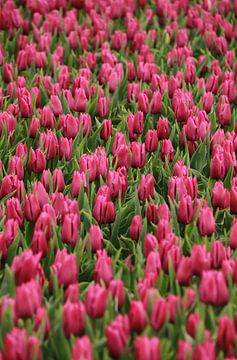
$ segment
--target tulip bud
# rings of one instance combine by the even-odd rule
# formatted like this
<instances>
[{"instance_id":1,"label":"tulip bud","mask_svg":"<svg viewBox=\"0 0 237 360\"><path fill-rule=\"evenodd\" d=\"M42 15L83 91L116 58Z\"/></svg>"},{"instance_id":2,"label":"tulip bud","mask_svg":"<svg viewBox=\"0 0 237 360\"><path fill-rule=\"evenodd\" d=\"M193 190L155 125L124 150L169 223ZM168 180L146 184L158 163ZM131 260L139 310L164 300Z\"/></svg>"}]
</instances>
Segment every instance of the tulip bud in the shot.
<instances>
[{"instance_id":1,"label":"tulip bud","mask_svg":"<svg viewBox=\"0 0 237 360\"><path fill-rule=\"evenodd\" d=\"M184 255L181 259L177 269L176 278L179 284L187 286L188 285L191 283L193 273L192 272L191 260L190 257L184 257Z\"/></svg>"},{"instance_id":2,"label":"tulip bud","mask_svg":"<svg viewBox=\"0 0 237 360\"><path fill-rule=\"evenodd\" d=\"M150 318L152 328L156 331L158 331L162 328L168 317L168 310L166 301L162 298L158 298L153 305L151 313L151 320Z\"/></svg>"},{"instance_id":3,"label":"tulip bud","mask_svg":"<svg viewBox=\"0 0 237 360\"><path fill-rule=\"evenodd\" d=\"M84 360L91 360L93 359L93 355L91 342L89 337L87 336L82 336L84 337L77 338L75 341L72 351L72 360L77 360L81 358Z\"/></svg>"},{"instance_id":4,"label":"tulip bud","mask_svg":"<svg viewBox=\"0 0 237 360\"><path fill-rule=\"evenodd\" d=\"M118 304L118 308L120 309L123 305L125 300L125 292L123 282L119 279L115 279L110 281L108 290L114 300L116 300Z\"/></svg>"},{"instance_id":5,"label":"tulip bud","mask_svg":"<svg viewBox=\"0 0 237 360\"><path fill-rule=\"evenodd\" d=\"M61 160L64 156L65 158L66 162L67 161L71 160L72 156L72 139L68 139L63 137L61 137L59 141L59 156Z\"/></svg>"},{"instance_id":6,"label":"tulip bud","mask_svg":"<svg viewBox=\"0 0 237 360\"><path fill-rule=\"evenodd\" d=\"M146 175L142 175L140 184L138 190L138 195L140 200L143 201L144 201L150 197L154 197L154 177L150 174Z\"/></svg>"},{"instance_id":7,"label":"tulip bud","mask_svg":"<svg viewBox=\"0 0 237 360\"><path fill-rule=\"evenodd\" d=\"M38 331L43 325L44 334L44 338L47 338L48 334L49 335L51 328L50 321L45 308L43 307L37 309L34 319L34 327L35 331Z\"/></svg>"},{"instance_id":8,"label":"tulip bud","mask_svg":"<svg viewBox=\"0 0 237 360\"><path fill-rule=\"evenodd\" d=\"M123 316L119 314L106 328L106 332L105 330L107 341L107 345L109 352L110 356L115 357L120 357L123 353L128 342L129 338L129 334L130 332L128 316Z\"/></svg>"},{"instance_id":9,"label":"tulip bud","mask_svg":"<svg viewBox=\"0 0 237 360\"><path fill-rule=\"evenodd\" d=\"M222 316L219 321L218 330L217 340L218 346L230 356L234 356L235 355L235 351L236 333L233 321L226 316Z\"/></svg>"},{"instance_id":10,"label":"tulip bud","mask_svg":"<svg viewBox=\"0 0 237 360\"><path fill-rule=\"evenodd\" d=\"M41 256L46 256L48 252L49 246L48 241L43 230L35 230L33 234L31 245L31 248L34 254L38 254L39 253L43 255Z\"/></svg>"},{"instance_id":11,"label":"tulip bud","mask_svg":"<svg viewBox=\"0 0 237 360\"><path fill-rule=\"evenodd\" d=\"M107 303L107 292L106 288L101 287L100 285L96 284L95 285L91 284L88 289L85 300L85 305L87 314L92 318L99 318L103 317L104 314L106 309Z\"/></svg>"},{"instance_id":12,"label":"tulip bud","mask_svg":"<svg viewBox=\"0 0 237 360\"><path fill-rule=\"evenodd\" d=\"M12 270L15 274L15 280L17 285L20 285L33 279L34 279L38 272L41 255L33 255L32 251L30 250L26 250L19 255L14 257L11 267Z\"/></svg>"},{"instance_id":13,"label":"tulip bud","mask_svg":"<svg viewBox=\"0 0 237 360\"><path fill-rule=\"evenodd\" d=\"M192 201L191 197L188 195L183 195L180 200L179 202L178 215L178 221L183 224L189 224L193 220L194 212Z\"/></svg>"},{"instance_id":14,"label":"tulip bud","mask_svg":"<svg viewBox=\"0 0 237 360\"><path fill-rule=\"evenodd\" d=\"M228 289L223 273L219 271L213 270L209 270L211 271L204 271L202 274L201 281L199 287L199 292L200 300L206 304L210 304L214 306L223 306L227 303L229 298Z\"/></svg>"},{"instance_id":15,"label":"tulip bud","mask_svg":"<svg viewBox=\"0 0 237 360\"><path fill-rule=\"evenodd\" d=\"M211 265L211 260L209 252L208 254L205 245L195 245L192 247L191 258L191 265L193 273L197 275L201 275L202 271L207 270L209 270Z\"/></svg>"},{"instance_id":16,"label":"tulip bud","mask_svg":"<svg viewBox=\"0 0 237 360\"><path fill-rule=\"evenodd\" d=\"M205 207L207 208L202 208L199 213L198 221L198 225L199 231L201 236L209 236L213 234L215 232L216 228L215 220L213 214L213 212L211 208Z\"/></svg>"},{"instance_id":17,"label":"tulip bud","mask_svg":"<svg viewBox=\"0 0 237 360\"><path fill-rule=\"evenodd\" d=\"M62 226L62 241L68 244L71 244L76 245L76 244L78 240L78 233L80 224L80 220L78 215L76 214L71 214L66 214L63 219Z\"/></svg>"},{"instance_id":18,"label":"tulip bud","mask_svg":"<svg viewBox=\"0 0 237 360\"><path fill-rule=\"evenodd\" d=\"M72 334L76 336L76 335L80 335L84 329L85 325L85 308L83 303L81 302L76 303L66 302L63 306L63 327L65 335L68 337Z\"/></svg>"},{"instance_id":19,"label":"tulip bud","mask_svg":"<svg viewBox=\"0 0 237 360\"><path fill-rule=\"evenodd\" d=\"M32 138L35 138L40 127L40 122L38 118L34 117L33 117L30 124L28 132L29 132L29 136Z\"/></svg>"},{"instance_id":20,"label":"tulip bud","mask_svg":"<svg viewBox=\"0 0 237 360\"><path fill-rule=\"evenodd\" d=\"M155 251L158 247L158 242L156 237L152 234L148 234L150 233L146 234L144 241L144 252L146 259L150 252L151 252Z\"/></svg>"},{"instance_id":21,"label":"tulip bud","mask_svg":"<svg viewBox=\"0 0 237 360\"><path fill-rule=\"evenodd\" d=\"M35 150L31 149L28 165L29 171L32 172L37 173L41 173L46 167L46 160L44 155L42 151L39 148Z\"/></svg>"},{"instance_id":22,"label":"tulip bud","mask_svg":"<svg viewBox=\"0 0 237 360\"><path fill-rule=\"evenodd\" d=\"M142 230L142 219L140 215L135 215L132 220L130 226L130 237L134 240L138 241Z\"/></svg>"},{"instance_id":23,"label":"tulip bud","mask_svg":"<svg viewBox=\"0 0 237 360\"><path fill-rule=\"evenodd\" d=\"M158 143L158 139L157 132L158 131L149 129L146 135L145 142L146 151L149 152L155 152L157 149Z\"/></svg>"},{"instance_id":24,"label":"tulip bud","mask_svg":"<svg viewBox=\"0 0 237 360\"><path fill-rule=\"evenodd\" d=\"M131 330L140 332L143 331L147 323L146 316L146 312L144 308L143 303L140 301L134 301L134 299L131 303L129 313L129 318L130 326Z\"/></svg>"},{"instance_id":25,"label":"tulip bud","mask_svg":"<svg viewBox=\"0 0 237 360\"><path fill-rule=\"evenodd\" d=\"M34 280L31 280L31 281L24 283L16 288L16 309L17 317L19 318L23 318L32 317L32 316L41 305L42 301L42 297L41 290L40 286L38 282Z\"/></svg>"},{"instance_id":26,"label":"tulip bud","mask_svg":"<svg viewBox=\"0 0 237 360\"><path fill-rule=\"evenodd\" d=\"M136 359L139 360L147 360L154 359L159 360L161 359L160 340L156 337L149 338L145 336L137 336L135 339L135 349Z\"/></svg>"},{"instance_id":27,"label":"tulip bud","mask_svg":"<svg viewBox=\"0 0 237 360\"><path fill-rule=\"evenodd\" d=\"M99 226L97 225L93 225L93 223L90 227L89 232L89 238L91 247L94 252L98 251L96 250L101 250L103 247L103 234Z\"/></svg>"},{"instance_id":28,"label":"tulip bud","mask_svg":"<svg viewBox=\"0 0 237 360\"><path fill-rule=\"evenodd\" d=\"M23 216L20 201L16 198L11 198L6 201L6 207L5 212L6 216L6 220L11 219L17 220L19 226L22 226L23 222Z\"/></svg>"},{"instance_id":29,"label":"tulip bud","mask_svg":"<svg viewBox=\"0 0 237 360\"><path fill-rule=\"evenodd\" d=\"M58 250L55 257L54 263L52 266L52 270L57 278L59 283L59 285L63 285L65 287L78 282L78 268L76 256L73 254L67 254L66 249L62 249L64 250Z\"/></svg>"},{"instance_id":30,"label":"tulip bud","mask_svg":"<svg viewBox=\"0 0 237 360\"><path fill-rule=\"evenodd\" d=\"M168 119L166 118L160 117L157 124L157 131L158 139L164 140L162 139L168 139L169 137L169 126Z\"/></svg>"},{"instance_id":31,"label":"tulip bud","mask_svg":"<svg viewBox=\"0 0 237 360\"><path fill-rule=\"evenodd\" d=\"M94 269L94 277L95 281L99 283L102 279L106 285L109 285L109 283L113 277L112 261L111 257L108 256L106 250L99 250L96 252L97 260Z\"/></svg>"}]
</instances>

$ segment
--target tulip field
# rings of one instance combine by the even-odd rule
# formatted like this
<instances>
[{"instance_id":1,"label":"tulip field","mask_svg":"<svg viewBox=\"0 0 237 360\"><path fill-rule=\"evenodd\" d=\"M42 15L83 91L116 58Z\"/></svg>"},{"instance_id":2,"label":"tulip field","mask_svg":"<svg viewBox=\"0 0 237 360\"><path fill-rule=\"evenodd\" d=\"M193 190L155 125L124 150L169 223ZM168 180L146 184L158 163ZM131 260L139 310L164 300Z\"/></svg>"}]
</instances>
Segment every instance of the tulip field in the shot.
<instances>
[{"instance_id":1,"label":"tulip field","mask_svg":"<svg viewBox=\"0 0 237 360\"><path fill-rule=\"evenodd\" d=\"M237 360L237 46L237 0L0 0L0 360L107 360L112 359L133 360Z\"/></svg>"}]
</instances>

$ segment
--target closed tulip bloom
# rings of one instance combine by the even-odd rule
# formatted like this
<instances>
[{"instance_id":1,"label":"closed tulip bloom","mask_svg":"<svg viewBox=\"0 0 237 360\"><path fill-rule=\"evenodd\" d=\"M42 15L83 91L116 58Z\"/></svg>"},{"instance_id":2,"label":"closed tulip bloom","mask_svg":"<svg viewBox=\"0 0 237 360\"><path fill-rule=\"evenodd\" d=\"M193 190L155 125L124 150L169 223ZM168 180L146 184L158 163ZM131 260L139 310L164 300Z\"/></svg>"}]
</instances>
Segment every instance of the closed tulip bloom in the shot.
<instances>
[{"instance_id":1,"label":"closed tulip bloom","mask_svg":"<svg viewBox=\"0 0 237 360\"><path fill-rule=\"evenodd\" d=\"M140 168L144 167L146 161L146 157L145 144L142 144L137 142L133 142L130 144L130 148L132 155L131 165L134 167L136 167Z\"/></svg>"},{"instance_id":2,"label":"closed tulip bloom","mask_svg":"<svg viewBox=\"0 0 237 360\"><path fill-rule=\"evenodd\" d=\"M226 173L226 171L224 159L223 155L221 154L216 153L213 157L211 162L210 173L211 178L223 179L225 177Z\"/></svg>"},{"instance_id":3,"label":"closed tulip bloom","mask_svg":"<svg viewBox=\"0 0 237 360\"><path fill-rule=\"evenodd\" d=\"M209 339L208 339L203 343L199 343L196 348L195 352L193 356L193 360L196 360L203 359L207 358L211 360L215 360L216 358L215 344Z\"/></svg>"},{"instance_id":4,"label":"closed tulip bloom","mask_svg":"<svg viewBox=\"0 0 237 360\"><path fill-rule=\"evenodd\" d=\"M78 122L77 118L70 114L63 114L61 115L60 116L59 125L59 129L63 128L62 129L63 133L63 136L69 139L73 139L77 136L79 129Z\"/></svg>"},{"instance_id":5,"label":"closed tulip bloom","mask_svg":"<svg viewBox=\"0 0 237 360\"><path fill-rule=\"evenodd\" d=\"M146 259L150 252L156 251L154 250L158 249L158 242L156 237L152 234L148 234L150 233L146 234L144 241L144 252Z\"/></svg>"},{"instance_id":6,"label":"closed tulip bloom","mask_svg":"<svg viewBox=\"0 0 237 360\"><path fill-rule=\"evenodd\" d=\"M59 155L60 159L65 158L66 162L67 161L71 160L72 156L72 139L68 139L63 137L61 137L59 141Z\"/></svg>"},{"instance_id":7,"label":"closed tulip bloom","mask_svg":"<svg viewBox=\"0 0 237 360\"><path fill-rule=\"evenodd\" d=\"M1 244L3 247L3 251L6 243L7 247L9 247L12 243L18 234L19 230L19 225L18 221L13 219L10 219L6 221L5 226L3 232L3 238L1 238ZM2 252L5 253L5 251Z\"/></svg>"},{"instance_id":8,"label":"closed tulip bloom","mask_svg":"<svg viewBox=\"0 0 237 360\"><path fill-rule=\"evenodd\" d=\"M153 305L151 313L151 317L150 319L152 328L156 331L159 331L163 326L168 318L168 309L167 305L166 300L162 298L158 298Z\"/></svg>"},{"instance_id":9,"label":"closed tulip bloom","mask_svg":"<svg viewBox=\"0 0 237 360\"><path fill-rule=\"evenodd\" d=\"M89 181L92 182L96 180L98 176L98 161L97 157L93 154L85 154L83 155L82 155L78 162L79 162L80 170L80 172L84 172L86 174L87 170L89 173Z\"/></svg>"},{"instance_id":10,"label":"closed tulip bloom","mask_svg":"<svg viewBox=\"0 0 237 360\"><path fill-rule=\"evenodd\" d=\"M54 127L54 116L53 112L49 106L47 105L43 107L41 114L41 124L44 128L48 128L53 129Z\"/></svg>"},{"instance_id":11,"label":"closed tulip bloom","mask_svg":"<svg viewBox=\"0 0 237 360\"><path fill-rule=\"evenodd\" d=\"M109 352L110 356L115 357L119 357L123 354L128 343L130 331L129 324L129 320L127 315L123 316L119 314L106 328L105 333L106 333L107 345Z\"/></svg>"},{"instance_id":12,"label":"closed tulip bloom","mask_svg":"<svg viewBox=\"0 0 237 360\"><path fill-rule=\"evenodd\" d=\"M143 331L146 326L147 322L146 316L146 312L144 308L143 304L141 301L137 301L133 300L130 305L129 316L128 314L129 318L130 326L131 330L139 332Z\"/></svg>"},{"instance_id":13,"label":"closed tulip bloom","mask_svg":"<svg viewBox=\"0 0 237 360\"><path fill-rule=\"evenodd\" d=\"M63 173L61 169L60 168L55 170L53 174L52 181L53 179L53 185L54 191L56 191L63 192L65 187L65 183Z\"/></svg>"},{"instance_id":14,"label":"closed tulip bloom","mask_svg":"<svg viewBox=\"0 0 237 360\"><path fill-rule=\"evenodd\" d=\"M176 356L176 360L185 360L189 358L192 358L193 351L192 346L188 341L179 340L178 342L178 346Z\"/></svg>"},{"instance_id":15,"label":"closed tulip bloom","mask_svg":"<svg viewBox=\"0 0 237 360\"><path fill-rule=\"evenodd\" d=\"M38 254L39 252L42 256L46 256L48 252L49 246L48 240L47 239L43 230L35 230L33 234L31 244L31 248L34 254Z\"/></svg>"},{"instance_id":16,"label":"closed tulip bloom","mask_svg":"<svg viewBox=\"0 0 237 360\"><path fill-rule=\"evenodd\" d=\"M87 360L93 360L93 354L91 342L90 338L87 336L82 336L84 337L77 338L74 343L72 351L72 360L76 360L80 359Z\"/></svg>"},{"instance_id":17,"label":"closed tulip bloom","mask_svg":"<svg viewBox=\"0 0 237 360\"><path fill-rule=\"evenodd\" d=\"M48 334L49 335L51 328L50 320L45 308L43 307L41 307L37 309L34 319L34 327L35 331L38 331L43 325L44 333L44 338L47 338Z\"/></svg>"},{"instance_id":18,"label":"closed tulip bloom","mask_svg":"<svg viewBox=\"0 0 237 360\"><path fill-rule=\"evenodd\" d=\"M18 175L17 176L19 180L23 180L24 176L24 170L22 160L21 158L17 156L13 156L10 161L9 168L9 174L16 175Z\"/></svg>"},{"instance_id":19,"label":"closed tulip bloom","mask_svg":"<svg viewBox=\"0 0 237 360\"><path fill-rule=\"evenodd\" d=\"M58 155L59 146L58 141L56 135L53 131L50 130L46 133L44 132L40 134L39 145L42 143L44 150L46 154L46 159L49 160L53 159L54 158Z\"/></svg>"},{"instance_id":20,"label":"closed tulip bloom","mask_svg":"<svg viewBox=\"0 0 237 360\"><path fill-rule=\"evenodd\" d=\"M211 270L207 271L204 271L202 274L201 281L199 287L199 292L200 300L206 304L210 304L214 306L221 306L225 305L228 301L229 298L228 289L223 273L219 271L215 270Z\"/></svg>"},{"instance_id":21,"label":"closed tulip bloom","mask_svg":"<svg viewBox=\"0 0 237 360\"><path fill-rule=\"evenodd\" d=\"M220 240L216 240L212 243L211 250L211 255L212 267L216 269L221 268L222 264L222 262L229 259L230 257L230 248L226 248L222 243Z\"/></svg>"},{"instance_id":22,"label":"closed tulip bloom","mask_svg":"<svg viewBox=\"0 0 237 360\"><path fill-rule=\"evenodd\" d=\"M158 224L158 215L157 206L156 208L155 204L148 204L147 209L146 216L148 223L151 223Z\"/></svg>"},{"instance_id":23,"label":"closed tulip bloom","mask_svg":"<svg viewBox=\"0 0 237 360\"><path fill-rule=\"evenodd\" d=\"M52 270L57 278L58 279L59 285L63 285L65 287L78 282L78 268L76 256L73 254L67 254L66 249L62 249L64 250L58 250L55 257L54 263L52 266Z\"/></svg>"},{"instance_id":24,"label":"closed tulip bloom","mask_svg":"<svg viewBox=\"0 0 237 360\"><path fill-rule=\"evenodd\" d=\"M28 164L29 171L32 172L37 173L41 173L45 168L46 170L46 161L45 156L42 151L39 148L35 150L31 149L30 156Z\"/></svg>"},{"instance_id":25,"label":"closed tulip bloom","mask_svg":"<svg viewBox=\"0 0 237 360\"><path fill-rule=\"evenodd\" d=\"M183 195L180 200L179 202L178 213L178 221L183 224L188 224L193 220L194 212L193 208L192 199L190 195Z\"/></svg>"},{"instance_id":26,"label":"closed tulip bloom","mask_svg":"<svg viewBox=\"0 0 237 360\"><path fill-rule=\"evenodd\" d=\"M15 275L15 279L16 285L21 285L21 284L29 281L35 278L38 272L41 255L39 254L34 256L31 250L26 250L19 255L14 257L11 267L11 268Z\"/></svg>"},{"instance_id":27,"label":"closed tulip bloom","mask_svg":"<svg viewBox=\"0 0 237 360\"><path fill-rule=\"evenodd\" d=\"M188 318L186 324L186 328L189 335L194 338L196 337L198 325L200 324L201 320L201 319L198 313L191 313Z\"/></svg>"},{"instance_id":28,"label":"closed tulip bloom","mask_svg":"<svg viewBox=\"0 0 237 360\"><path fill-rule=\"evenodd\" d=\"M170 139L163 139L161 145L161 149L160 154L162 161L165 161L166 157L169 162L171 162L173 160L174 156L174 149L172 143Z\"/></svg>"},{"instance_id":29,"label":"closed tulip bloom","mask_svg":"<svg viewBox=\"0 0 237 360\"><path fill-rule=\"evenodd\" d=\"M169 221L165 219L161 219L158 223L156 233L156 237L159 243L162 239L165 239L168 234L171 233L171 229Z\"/></svg>"},{"instance_id":30,"label":"closed tulip bloom","mask_svg":"<svg viewBox=\"0 0 237 360\"><path fill-rule=\"evenodd\" d=\"M57 116L63 113L63 110L61 102L58 96L56 95L51 95L50 100L50 105L54 115Z\"/></svg>"},{"instance_id":31,"label":"closed tulip bloom","mask_svg":"<svg viewBox=\"0 0 237 360\"><path fill-rule=\"evenodd\" d=\"M212 190L211 196L212 206L215 207L219 207L220 209L224 209L229 207L230 203L230 194L228 190L224 188L224 186L223 182L215 182L215 184Z\"/></svg>"},{"instance_id":32,"label":"closed tulip bloom","mask_svg":"<svg viewBox=\"0 0 237 360\"><path fill-rule=\"evenodd\" d=\"M80 223L80 220L77 214L71 214L73 213L69 214L66 214L64 217L62 224L62 241L68 244L71 244L76 245L76 244L78 240L78 235Z\"/></svg>"},{"instance_id":33,"label":"closed tulip bloom","mask_svg":"<svg viewBox=\"0 0 237 360\"><path fill-rule=\"evenodd\" d=\"M79 295L80 291L79 287L79 283L75 283L68 286L64 294L64 303L68 302L77 303L78 303L79 299Z\"/></svg>"},{"instance_id":34,"label":"closed tulip bloom","mask_svg":"<svg viewBox=\"0 0 237 360\"><path fill-rule=\"evenodd\" d=\"M231 116L232 116L231 112L231 108L229 103L223 103L225 104L220 104L220 106L217 112L217 116L218 120L222 126L225 126L230 125L231 121Z\"/></svg>"},{"instance_id":35,"label":"closed tulip bloom","mask_svg":"<svg viewBox=\"0 0 237 360\"><path fill-rule=\"evenodd\" d=\"M146 259L145 276L147 279L151 273L154 279L155 279L158 277L162 267L161 264L160 255L158 252L152 251L148 254L148 255Z\"/></svg>"},{"instance_id":36,"label":"closed tulip bloom","mask_svg":"<svg viewBox=\"0 0 237 360\"><path fill-rule=\"evenodd\" d=\"M97 283L99 283L102 279L107 286L108 286L110 281L112 280L113 276L112 261L111 257L108 256L106 250L99 250L96 252L97 260L94 269L94 278Z\"/></svg>"},{"instance_id":37,"label":"closed tulip bloom","mask_svg":"<svg viewBox=\"0 0 237 360\"><path fill-rule=\"evenodd\" d=\"M177 99L177 103L174 110L175 113L175 117L178 122L181 122L186 123L189 116L189 110L185 98L179 98L181 99Z\"/></svg>"},{"instance_id":38,"label":"closed tulip bloom","mask_svg":"<svg viewBox=\"0 0 237 360\"><path fill-rule=\"evenodd\" d=\"M164 139L168 139L169 137L169 126L168 119L163 117L160 117L157 124L157 131L158 139L162 140Z\"/></svg>"},{"instance_id":39,"label":"closed tulip bloom","mask_svg":"<svg viewBox=\"0 0 237 360\"><path fill-rule=\"evenodd\" d=\"M9 82L13 81L15 77L14 68L12 63L5 63L3 69L3 75L4 81L9 83Z\"/></svg>"},{"instance_id":40,"label":"closed tulip bloom","mask_svg":"<svg viewBox=\"0 0 237 360\"><path fill-rule=\"evenodd\" d=\"M130 226L130 237L134 240L138 241L142 230L142 219L140 215L135 215L132 220Z\"/></svg>"},{"instance_id":41,"label":"closed tulip bloom","mask_svg":"<svg viewBox=\"0 0 237 360\"><path fill-rule=\"evenodd\" d=\"M216 228L215 220L213 214L213 212L211 208L205 207L200 210L198 220L198 225L199 231L201 236L209 236L213 234L215 232Z\"/></svg>"},{"instance_id":42,"label":"closed tulip bloom","mask_svg":"<svg viewBox=\"0 0 237 360\"><path fill-rule=\"evenodd\" d=\"M26 195L25 200L24 211L24 215L27 220L34 223L37 219L40 214L41 211L39 201L37 195L33 194Z\"/></svg>"},{"instance_id":43,"label":"closed tulip bloom","mask_svg":"<svg viewBox=\"0 0 237 360\"><path fill-rule=\"evenodd\" d=\"M149 338L146 336L137 336L135 339L135 356L136 360L151 360L153 359L160 360L161 356L160 345L160 340L156 337Z\"/></svg>"},{"instance_id":44,"label":"closed tulip bloom","mask_svg":"<svg viewBox=\"0 0 237 360\"><path fill-rule=\"evenodd\" d=\"M98 196L98 197L95 202L93 209L93 216L99 224L104 224L114 222L116 215L116 211L114 205L112 201L108 201L105 196Z\"/></svg>"},{"instance_id":45,"label":"closed tulip bloom","mask_svg":"<svg viewBox=\"0 0 237 360\"><path fill-rule=\"evenodd\" d=\"M140 183L138 190L138 195L140 200L144 201L150 197L154 197L154 177L150 174L146 175L142 175Z\"/></svg>"},{"instance_id":46,"label":"closed tulip bloom","mask_svg":"<svg viewBox=\"0 0 237 360\"><path fill-rule=\"evenodd\" d=\"M235 250L237 247L237 221L234 220L232 223L230 231L229 239L228 244L231 248Z\"/></svg>"},{"instance_id":47,"label":"closed tulip bloom","mask_svg":"<svg viewBox=\"0 0 237 360\"><path fill-rule=\"evenodd\" d=\"M107 306L107 289L100 286L101 285L95 284L91 284L88 289L85 300L85 305L87 314L93 319L95 318L99 318L103 317L104 314Z\"/></svg>"},{"instance_id":48,"label":"closed tulip bloom","mask_svg":"<svg viewBox=\"0 0 237 360\"><path fill-rule=\"evenodd\" d=\"M71 183L72 189L72 195L73 197L77 197L79 195L81 187L83 188L84 192L86 192L88 191L88 187L85 174L84 172L74 171L72 181L72 185Z\"/></svg>"},{"instance_id":49,"label":"closed tulip bloom","mask_svg":"<svg viewBox=\"0 0 237 360\"><path fill-rule=\"evenodd\" d=\"M202 271L207 270L209 270L211 265L211 260L210 253L207 253L207 250L205 245L196 245L196 244L192 247L191 258L191 265L193 273L197 275L201 275Z\"/></svg>"},{"instance_id":50,"label":"closed tulip bloom","mask_svg":"<svg viewBox=\"0 0 237 360\"><path fill-rule=\"evenodd\" d=\"M34 280L31 280L31 281L24 283L16 288L16 309L17 317L19 318L23 318L32 317L32 315L36 312L37 308L41 306L42 300L42 295L40 286L38 282Z\"/></svg>"},{"instance_id":51,"label":"closed tulip bloom","mask_svg":"<svg viewBox=\"0 0 237 360\"><path fill-rule=\"evenodd\" d=\"M96 250L101 250L103 247L103 234L99 226L91 224L89 231L89 238L91 247L94 252L98 251Z\"/></svg>"},{"instance_id":52,"label":"closed tulip bloom","mask_svg":"<svg viewBox=\"0 0 237 360\"><path fill-rule=\"evenodd\" d=\"M135 140L137 134L142 134L144 130L144 115L142 111L137 111L134 116L131 114L129 114L127 118L128 124L128 128L129 126L129 118L132 118L132 122L131 123L132 127L131 132L134 132L135 136L134 137Z\"/></svg>"},{"instance_id":53,"label":"closed tulip bloom","mask_svg":"<svg viewBox=\"0 0 237 360\"><path fill-rule=\"evenodd\" d=\"M125 294L124 285L121 279L114 279L110 281L109 285L108 290L114 300L116 300L118 305L118 309L119 309L123 306L125 299Z\"/></svg>"},{"instance_id":54,"label":"closed tulip bloom","mask_svg":"<svg viewBox=\"0 0 237 360\"><path fill-rule=\"evenodd\" d=\"M235 353L236 332L233 321L227 316L222 316L219 321L217 339L218 346L229 356L233 356L236 354Z\"/></svg>"},{"instance_id":55,"label":"closed tulip bloom","mask_svg":"<svg viewBox=\"0 0 237 360\"><path fill-rule=\"evenodd\" d=\"M86 93L85 93L84 89L80 88L76 88L75 90L74 99L74 111L79 112L84 112L86 111L87 101Z\"/></svg>"},{"instance_id":56,"label":"closed tulip bloom","mask_svg":"<svg viewBox=\"0 0 237 360\"><path fill-rule=\"evenodd\" d=\"M68 337L72 334L76 336L80 335L83 331L85 326L85 307L83 303L79 301L80 302L76 303L66 302L63 306L63 329L66 336Z\"/></svg>"},{"instance_id":57,"label":"closed tulip bloom","mask_svg":"<svg viewBox=\"0 0 237 360\"><path fill-rule=\"evenodd\" d=\"M30 137L33 138L35 138L40 127L40 122L38 118L37 117L33 117L30 124L28 132Z\"/></svg>"},{"instance_id":58,"label":"closed tulip bloom","mask_svg":"<svg viewBox=\"0 0 237 360\"><path fill-rule=\"evenodd\" d=\"M6 205L5 210L6 220L11 219L17 220L19 226L22 226L23 222L23 215L21 206L20 201L16 198L11 198L6 201Z\"/></svg>"},{"instance_id":59,"label":"closed tulip bloom","mask_svg":"<svg viewBox=\"0 0 237 360\"><path fill-rule=\"evenodd\" d=\"M147 132L145 140L145 147L147 152L155 152L157 150L158 144L158 139L157 132L158 131L149 129Z\"/></svg>"},{"instance_id":60,"label":"closed tulip bloom","mask_svg":"<svg viewBox=\"0 0 237 360\"><path fill-rule=\"evenodd\" d=\"M20 112L21 112L21 116L24 118L28 118L32 116L33 114L32 100L30 94L25 93L24 95L19 95L18 99Z\"/></svg>"},{"instance_id":61,"label":"closed tulip bloom","mask_svg":"<svg viewBox=\"0 0 237 360\"><path fill-rule=\"evenodd\" d=\"M100 135L101 139L106 140L104 141L108 141L108 140L112 135L112 121L107 119L104 119L102 123L101 132L100 130Z\"/></svg>"},{"instance_id":62,"label":"closed tulip bloom","mask_svg":"<svg viewBox=\"0 0 237 360\"><path fill-rule=\"evenodd\" d=\"M149 112L149 99L146 93L144 92L140 92L138 95L137 102L138 100L138 110L141 111L146 114Z\"/></svg>"},{"instance_id":63,"label":"closed tulip bloom","mask_svg":"<svg viewBox=\"0 0 237 360\"><path fill-rule=\"evenodd\" d=\"M213 96L212 92L204 92L202 97L202 101L203 109L204 111L205 109L206 113L209 113L212 109L214 102Z\"/></svg>"},{"instance_id":64,"label":"closed tulip bloom","mask_svg":"<svg viewBox=\"0 0 237 360\"><path fill-rule=\"evenodd\" d=\"M34 336L30 336L27 338L26 330L17 328L18 327L13 327L10 332L7 333L4 339L3 348L3 359L6 360L25 359L34 360L41 360L41 350L40 343L38 338Z\"/></svg>"},{"instance_id":65,"label":"closed tulip bloom","mask_svg":"<svg viewBox=\"0 0 237 360\"><path fill-rule=\"evenodd\" d=\"M101 117L103 118L107 116L108 113L109 103L108 99L104 96L100 96L98 100L97 109L97 114Z\"/></svg>"},{"instance_id":66,"label":"closed tulip bloom","mask_svg":"<svg viewBox=\"0 0 237 360\"><path fill-rule=\"evenodd\" d=\"M176 274L176 278L179 284L182 285L187 286L191 283L193 272L192 273L191 258L189 257L185 257L183 256L180 261L178 267Z\"/></svg>"},{"instance_id":67,"label":"closed tulip bloom","mask_svg":"<svg viewBox=\"0 0 237 360\"><path fill-rule=\"evenodd\" d=\"M150 106L150 112L153 114L160 114L162 111L162 96L160 92L161 91L154 91L152 95L152 98Z\"/></svg>"}]
</instances>

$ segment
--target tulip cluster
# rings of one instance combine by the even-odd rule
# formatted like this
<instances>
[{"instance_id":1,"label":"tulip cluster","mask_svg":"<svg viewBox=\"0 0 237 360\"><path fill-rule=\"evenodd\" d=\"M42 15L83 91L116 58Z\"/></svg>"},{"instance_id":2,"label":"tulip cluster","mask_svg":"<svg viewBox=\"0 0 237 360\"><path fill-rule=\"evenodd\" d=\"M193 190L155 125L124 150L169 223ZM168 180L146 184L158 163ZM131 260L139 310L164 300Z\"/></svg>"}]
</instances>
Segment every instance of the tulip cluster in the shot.
<instances>
[{"instance_id":1,"label":"tulip cluster","mask_svg":"<svg viewBox=\"0 0 237 360\"><path fill-rule=\"evenodd\" d=\"M175 359L180 360L237 359L237 218L237 132L236 115L237 93L237 0L201 0L197 2L183 0L2 0L0 8L0 275L0 360L66 359L83 360L116 358L146 360Z\"/></svg>"}]
</instances>

